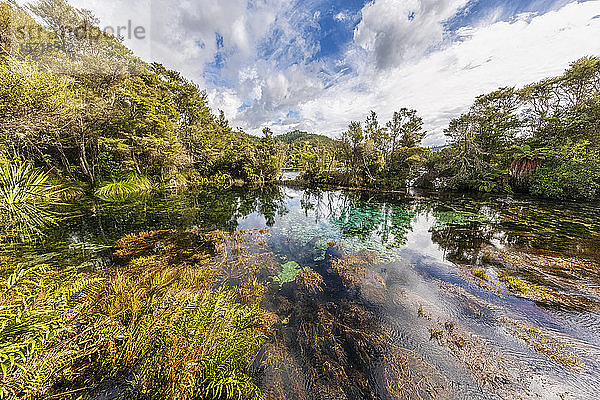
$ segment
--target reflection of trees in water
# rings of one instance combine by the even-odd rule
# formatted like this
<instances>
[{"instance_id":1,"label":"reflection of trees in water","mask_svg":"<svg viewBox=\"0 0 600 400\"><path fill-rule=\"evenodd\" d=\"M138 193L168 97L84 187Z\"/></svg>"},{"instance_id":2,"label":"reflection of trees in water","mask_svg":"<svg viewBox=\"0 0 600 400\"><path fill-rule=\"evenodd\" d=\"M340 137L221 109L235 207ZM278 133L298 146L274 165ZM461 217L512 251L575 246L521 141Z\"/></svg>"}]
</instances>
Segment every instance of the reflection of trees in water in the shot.
<instances>
[{"instance_id":1,"label":"reflection of trees in water","mask_svg":"<svg viewBox=\"0 0 600 400\"><path fill-rule=\"evenodd\" d=\"M253 191L249 195L255 194L257 196L256 201L256 210L264 216L266 220L267 226L272 227L275 223L275 216L282 216L289 212L284 198L284 194L280 187L276 186L272 186ZM249 213L244 214L248 215Z\"/></svg>"},{"instance_id":2,"label":"reflection of trees in water","mask_svg":"<svg viewBox=\"0 0 600 400\"><path fill-rule=\"evenodd\" d=\"M446 251L449 259L463 262L475 260L483 247L491 245L494 239L505 245L573 253L593 258L598 256L598 244L600 240L600 221L593 217L597 214L597 207L590 205L560 204L553 202L516 200L494 199L487 200L466 198L454 199L449 198L443 202L430 202L430 209L436 221L432 229L432 240Z\"/></svg>"},{"instance_id":3,"label":"reflection of trees in water","mask_svg":"<svg viewBox=\"0 0 600 400\"><path fill-rule=\"evenodd\" d=\"M357 238L363 241L371 240L375 236L380 238L382 244L391 247L403 245L406 241L406 235L411 229L411 222L417 211L409 202L397 203L390 203L384 198L371 196L363 192L327 192L312 190L306 190L301 199L301 206L307 216L311 211L315 217L315 222L326 220L339 227L344 237Z\"/></svg>"},{"instance_id":4,"label":"reflection of trees in water","mask_svg":"<svg viewBox=\"0 0 600 400\"><path fill-rule=\"evenodd\" d=\"M300 192L300 205L307 218L313 219L314 223L324 222L336 225L344 236L365 241L377 240L389 248L404 244L416 214L427 214L433 216L432 239L448 253L449 258L471 259L495 238L508 245L516 245L541 249L567 251L590 257L599 257L600 221L596 217L599 206L592 204L562 204L551 202L498 198L481 198L456 194L414 198L394 197L368 192L348 192L307 189ZM109 242L125 233L159 229L199 227L209 229L237 230L239 219L254 213L262 215L268 226L274 226L277 216L284 216L291 207L283 189L277 186L259 188L234 188L227 190L206 190L174 196L168 194L121 203L107 203L93 200L79 207L79 216L66 221L60 229L51 233L62 240L95 241L100 238Z\"/></svg>"},{"instance_id":5,"label":"reflection of trees in water","mask_svg":"<svg viewBox=\"0 0 600 400\"><path fill-rule=\"evenodd\" d=\"M440 246L444 251L447 259L454 262L465 263L474 263L478 257L482 249L489 244L493 236L492 231L483 227L463 227L449 226L442 229L432 229L432 241Z\"/></svg>"},{"instance_id":6,"label":"reflection of trees in water","mask_svg":"<svg viewBox=\"0 0 600 400\"><path fill-rule=\"evenodd\" d=\"M461 263L474 263L479 256L481 250L492 242L492 239L500 234L497 228L492 221L496 218L496 213L490 210L487 205L468 202L464 203L459 201L450 205L434 202L427 205L434 218L434 222L431 228L431 237L433 242L439 245L443 249L448 260Z\"/></svg>"},{"instance_id":7,"label":"reflection of trees in water","mask_svg":"<svg viewBox=\"0 0 600 400\"><path fill-rule=\"evenodd\" d=\"M232 231L238 228L238 219L257 212L265 217L268 226L273 226L276 216L287 213L283 191L277 185L266 188L254 189L206 190L175 196L169 194L120 203L106 203L93 200L79 210L82 216L73 219L72 223L64 225L65 231L58 234L92 240L102 236L109 241L119 237L124 233L174 228L180 229L194 227Z\"/></svg>"}]
</instances>

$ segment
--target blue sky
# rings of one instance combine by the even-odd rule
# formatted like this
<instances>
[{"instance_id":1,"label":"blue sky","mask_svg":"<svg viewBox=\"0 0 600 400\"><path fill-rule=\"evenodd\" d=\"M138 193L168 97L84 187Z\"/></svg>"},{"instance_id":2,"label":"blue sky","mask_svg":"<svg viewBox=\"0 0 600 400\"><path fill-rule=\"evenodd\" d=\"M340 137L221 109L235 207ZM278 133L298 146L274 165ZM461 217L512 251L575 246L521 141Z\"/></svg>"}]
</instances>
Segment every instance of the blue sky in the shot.
<instances>
[{"instance_id":1,"label":"blue sky","mask_svg":"<svg viewBox=\"0 0 600 400\"><path fill-rule=\"evenodd\" d=\"M443 142L443 130L451 119L467 109L476 96L503 86L518 86L560 73L574 60L587 55L600 55L600 39L600 1L480 0L300 0L188 0L177 2L165 0L114 0L110 3L99 0L73 0L74 5L92 9L104 24L118 24L128 18L150 28L151 40L126 43L142 57L181 71L206 89L214 109L223 109L234 126L256 134L266 125L278 133L298 129L338 136L351 120L361 120L374 109L385 122L400 107L415 107L424 118L428 132L427 145Z\"/></svg>"}]
</instances>

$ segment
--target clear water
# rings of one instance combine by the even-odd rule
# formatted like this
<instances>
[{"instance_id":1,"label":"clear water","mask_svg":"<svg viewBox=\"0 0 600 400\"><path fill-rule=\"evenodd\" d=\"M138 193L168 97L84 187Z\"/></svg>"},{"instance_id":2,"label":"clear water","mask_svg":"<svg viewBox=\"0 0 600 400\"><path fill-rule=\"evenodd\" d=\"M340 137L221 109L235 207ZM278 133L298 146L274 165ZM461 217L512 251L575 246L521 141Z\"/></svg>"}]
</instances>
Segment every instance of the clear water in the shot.
<instances>
[{"instance_id":1,"label":"clear water","mask_svg":"<svg viewBox=\"0 0 600 400\"><path fill-rule=\"evenodd\" d=\"M260 363L255 366L255 375L267 398L309 399L414 398L492 399L595 399L600 381L600 204L560 203L513 197L477 197L459 194L412 193L384 195L367 192L322 191L278 187L261 190L208 191L175 196L163 196L116 204L89 201L68 211L73 215L54 232L48 247L31 252L30 257L89 263L91 268L110 268L113 243L125 234L151 230L195 228L228 230L266 229L267 246L280 266L293 261L303 268L311 268L322 276L326 285L325 291L309 298L298 293L291 284L270 283L269 299L263 305L279 316L274 333L266 342ZM344 283L331 263L354 256L362 269L352 284ZM534 285L526 294L511 290L500 278L506 274ZM314 346L305 340L307 328L314 329ZM484 269L488 282L475 277L474 269Z\"/></svg>"}]
</instances>

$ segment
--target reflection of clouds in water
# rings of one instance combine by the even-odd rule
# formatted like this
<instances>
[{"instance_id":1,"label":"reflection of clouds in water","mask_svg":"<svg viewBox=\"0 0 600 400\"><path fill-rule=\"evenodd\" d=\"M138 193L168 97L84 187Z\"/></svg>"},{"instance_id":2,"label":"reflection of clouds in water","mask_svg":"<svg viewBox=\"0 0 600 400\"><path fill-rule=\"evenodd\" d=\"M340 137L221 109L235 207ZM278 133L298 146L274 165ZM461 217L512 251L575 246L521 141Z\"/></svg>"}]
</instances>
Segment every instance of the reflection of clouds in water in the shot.
<instances>
[{"instance_id":1,"label":"reflection of clouds in water","mask_svg":"<svg viewBox=\"0 0 600 400\"><path fill-rule=\"evenodd\" d=\"M435 219L432 213L418 213L411 221L412 229L407 234L407 241L405 247L410 250L413 250L428 256L432 257L438 261L445 261L445 252L432 239L431 228L435 223Z\"/></svg>"},{"instance_id":2,"label":"reflection of clouds in water","mask_svg":"<svg viewBox=\"0 0 600 400\"><path fill-rule=\"evenodd\" d=\"M237 229L242 230L259 229L264 228L264 229L268 228L266 218L259 212L255 212L252 213L237 220L238 225Z\"/></svg>"}]
</instances>

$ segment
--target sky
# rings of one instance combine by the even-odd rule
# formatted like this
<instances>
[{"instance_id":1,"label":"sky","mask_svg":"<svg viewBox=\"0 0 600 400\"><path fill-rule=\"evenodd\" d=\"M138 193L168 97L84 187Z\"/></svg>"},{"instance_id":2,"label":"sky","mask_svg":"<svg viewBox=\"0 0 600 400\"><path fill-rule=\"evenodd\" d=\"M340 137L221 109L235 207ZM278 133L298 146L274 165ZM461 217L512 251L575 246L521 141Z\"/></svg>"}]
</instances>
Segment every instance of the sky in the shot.
<instances>
[{"instance_id":1,"label":"sky","mask_svg":"<svg viewBox=\"0 0 600 400\"><path fill-rule=\"evenodd\" d=\"M559 0L292 0L70 0L74 6L92 10L99 19L101 27L122 25L143 26L148 34L144 40L126 38L125 43L146 61L156 61L179 71L205 89L213 110L223 109L232 126L257 135L265 127L269 127L277 134L297 129L339 137L352 119L362 121L371 110L377 111L381 122L389 121L394 111L404 107L416 109L424 120L428 134L423 144L431 146L444 143L443 131L451 120L467 110L477 96L501 87L520 86L560 74L574 61L585 56L600 56L600 0L579 1Z\"/></svg>"}]
</instances>

